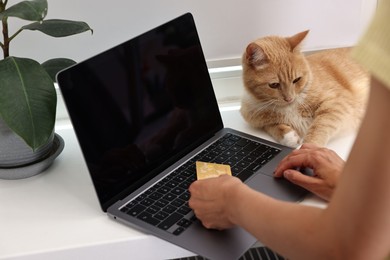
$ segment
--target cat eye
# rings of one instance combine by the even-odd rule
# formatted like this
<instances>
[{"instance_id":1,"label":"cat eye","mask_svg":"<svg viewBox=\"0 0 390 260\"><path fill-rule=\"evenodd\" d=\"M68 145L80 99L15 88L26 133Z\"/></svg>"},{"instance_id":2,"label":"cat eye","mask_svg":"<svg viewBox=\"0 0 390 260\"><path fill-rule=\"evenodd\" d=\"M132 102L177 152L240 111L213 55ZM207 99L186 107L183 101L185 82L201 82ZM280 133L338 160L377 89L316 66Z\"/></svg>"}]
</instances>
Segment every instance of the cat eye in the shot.
<instances>
[{"instance_id":1,"label":"cat eye","mask_svg":"<svg viewBox=\"0 0 390 260\"><path fill-rule=\"evenodd\" d=\"M280 83L269 83L269 87L274 88L278 88L280 85Z\"/></svg>"},{"instance_id":2,"label":"cat eye","mask_svg":"<svg viewBox=\"0 0 390 260\"><path fill-rule=\"evenodd\" d=\"M293 84L295 84L301 80L301 77L299 77L293 80Z\"/></svg>"}]
</instances>

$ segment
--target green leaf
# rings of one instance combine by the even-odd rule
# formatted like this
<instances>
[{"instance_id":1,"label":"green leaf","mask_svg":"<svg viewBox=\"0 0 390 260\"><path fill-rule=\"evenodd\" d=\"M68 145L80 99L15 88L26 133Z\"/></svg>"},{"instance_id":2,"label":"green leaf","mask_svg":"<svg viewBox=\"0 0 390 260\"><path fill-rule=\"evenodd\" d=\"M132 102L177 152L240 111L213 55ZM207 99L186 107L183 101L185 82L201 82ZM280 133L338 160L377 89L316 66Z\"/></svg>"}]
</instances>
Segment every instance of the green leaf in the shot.
<instances>
[{"instance_id":1,"label":"green leaf","mask_svg":"<svg viewBox=\"0 0 390 260\"><path fill-rule=\"evenodd\" d=\"M93 31L87 23L79 21L75 21L56 19L49 20L45 20L41 22L35 22L28 25L22 27L22 29L33 30L37 30L42 32L50 36L57 37L64 37L72 35L81 33L90 30L93 34Z\"/></svg>"},{"instance_id":2,"label":"green leaf","mask_svg":"<svg viewBox=\"0 0 390 260\"><path fill-rule=\"evenodd\" d=\"M30 59L13 57L9 57L0 61L0 115L7 125L27 143L34 150L46 143L54 128L56 109L56 94L53 82L47 73L38 62Z\"/></svg>"},{"instance_id":3,"label":"green leaf","mask_svg":"<svg viewBox=\"0 0 390 260\"><path fill-rule=\"evenodd\" d=\"M2 12L0 14L0 19L3 19L3 17L17 17L21 19L32 21L41 21L46 17L48 9L48 5L47 0L31 0L29 1L23 1L16 4L8 8Z\"/></svg>"},{"instance_id":4,"label":"green leaf","mask_svg":"<svg viewBox=\"0 0 390 260\"><path fill-rule=\"evenodd\" d=\"M56 74L60 71L74 64L76 64L76 62L70 59L62 58L57 58L55 59L51 59L41 64L43 68L44 68L51 78L52 78L53 82L56 82Z\"/></svg>"}]
</instances>

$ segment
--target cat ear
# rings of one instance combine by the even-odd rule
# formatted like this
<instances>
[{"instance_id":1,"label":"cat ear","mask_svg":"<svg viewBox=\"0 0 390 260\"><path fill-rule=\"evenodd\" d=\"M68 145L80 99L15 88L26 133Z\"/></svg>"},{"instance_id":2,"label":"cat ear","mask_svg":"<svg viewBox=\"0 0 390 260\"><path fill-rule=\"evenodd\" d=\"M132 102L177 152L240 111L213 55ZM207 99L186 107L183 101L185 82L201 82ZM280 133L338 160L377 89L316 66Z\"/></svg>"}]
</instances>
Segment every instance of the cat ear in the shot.
<instances>
[{"instance_id":1,"label":"cat ear","mask_svg":"<svg viewBox=\"0 0 390 260\"><path fill-rule=\"evenodd\" d=\"M301 32L293 36L286 38L291 47L291 51L299 50L299 46L300 44L304 39L309 32L309 30L308 30Z\"/></svg>"},{"instance_id":2,"label":"cat ear","mask_svg":"<svg viewBox=\"0 0 390 260\"><path fill-rule=\"evenodd\" d=\"M269 61L263 49L258 45L254 43L251 43L247 46L246 51L246 61L249 62L247 63L256 67L261 67L267 65Z\"/></svg>"}]
</instances>

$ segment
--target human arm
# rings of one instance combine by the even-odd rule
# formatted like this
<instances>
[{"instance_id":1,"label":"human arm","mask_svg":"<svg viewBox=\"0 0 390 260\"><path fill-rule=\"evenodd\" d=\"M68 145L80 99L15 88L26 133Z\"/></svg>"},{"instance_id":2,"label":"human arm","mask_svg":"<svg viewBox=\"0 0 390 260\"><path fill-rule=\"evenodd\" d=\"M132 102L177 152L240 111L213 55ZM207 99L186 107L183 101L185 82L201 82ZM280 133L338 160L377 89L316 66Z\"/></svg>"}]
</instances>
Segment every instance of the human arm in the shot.
<instances>
[{"instance_id":1,"label":"human arm","mask_svg":"<svg viewBox=\"0 0 390 260\"><path fill-rule=\"evenodd\" d=\"M344 160L338 156L335 152L329 149L311 144L303 144L300 149L295 150L281 161L275 171L275 177L284 177L293 183L302 187L310 191L320 197L328 201L329 201L337 184L339 176L344 166ZM299 170L299 168L308 168L313 169L313 176L304 175Z\"/></svg>"},{"instance_id":2,"label":"human arm","mask_svg":"<svg viewBox=\"0 0 390 260\"><path fill-rule=\"evenodd\" d=\"M387 114L390 110L390 92L380 81L373 79L368 108L360 130L331 201L326 209L322 209L303 205L278 201L251 189L234 177L224 176L212 179L197 181L190 186L191 197L189 204L206 227L221 229L236 225L241 226L271 248L290 259L383 259L390 253L390 241L387 236L390 232L390 159L390 136L387 130L390 129L390 118Z\"/></svg>"},{"instance_id":3,"label":"human arm","mask_svg":"<svg viewBox=\"0 0 390 260\"><path fill-rule=\"evenodd\" d=\"M338 237L340 249L359 254L360 259L382 259L390 253L390 242L388 234L390 234L390 151L390 137L388 129L390 129L390 118L388 114L390 110L390 88L374 77L371 82L371 92L365 117L340 179L338 186L328 207L328 211L334 219L332 228L339 231ZM352 238L352 241L345 241Z\"/></svg>"}]
</instances>

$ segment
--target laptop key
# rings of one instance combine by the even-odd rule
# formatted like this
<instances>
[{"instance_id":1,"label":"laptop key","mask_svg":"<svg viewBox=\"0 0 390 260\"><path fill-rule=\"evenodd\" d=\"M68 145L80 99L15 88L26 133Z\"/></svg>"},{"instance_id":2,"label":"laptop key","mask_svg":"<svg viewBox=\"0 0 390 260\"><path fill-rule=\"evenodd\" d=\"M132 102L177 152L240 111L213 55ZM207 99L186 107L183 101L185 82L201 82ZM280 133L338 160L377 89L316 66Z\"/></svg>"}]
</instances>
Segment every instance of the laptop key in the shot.
<instances>
[{"instance_id":1,"label":"laptop key","mask_svg":"<svg viewBox=\"0 0 390 260\"><path fill-rule=\"evenodd\" d=\"M189 177L193 175L195 173L189 170L187 170L183 172L182 175L186 177ZM195 169L194 170L195 172Z\"/></svg>"},{"instance_id":2,"label":"laptop key","mask_svg":"<svg viewBox=\"0 0 390 260\"><path fill-rule=\"evenodd\" d=\"M172 191L171 189L171 193L177 196L181 195L185 190L184 189L180 187L178 187L174 188Z\"/></svg>"},{"instance_id":3,"label":"laptop key","mask_svg":"<svg viewBox=\"0 0 390 260\"><path fill-rule=\"evenodd\" d=\"M130 209L136 205L137 205L137 202L136 201L132 201L128 203L121 209L121 211L126 213Z\"/></svg>"},{"instance_id":4,"label":"laptop key","mask_svg":"<svg viewBox=\"0 0 390 260\"><path fill-rule=\"evenodd\" d=\"M184 205L178 209L177 212L184 215L189 214L187 213L191 212L192 209L185 205Z\"/></svg>"},{"instance_id":5,"label":"laptop key","mask_svg":"<svg viewBox=\"0 0 390 260\"><path fill-rule=\"evenodd\" d=\"M243 168L244 168L248 167L250 164L250 163L245 161L241 161L236 165Z\"/></svg>"},{"instance_id":6,"label":"laptop key","mask_svg":"<svg viewBox=\"0 0 390 260\"><path fill-rule=\"evenodd\" d=\"M157 192L153 192L155 193L150 194L148 198L149 198L155 201L160 199L163 195Z\"/></svg>"},{"instance_id":7,"label":"laptop key","mask_svg":"<svg viewBox=\"0 0 390 260\"><path fill-rule=\"evenodd\" d=\"M251 172L255 172L261 168L263 166L260 164L255 163L251 164L248 168L248 170L253 171Z\"/></svg>"},{"instance_id":8,"label":"laptop key","mask_svg":"<svg viewBox=\"0 0 390 260\"><path fill-rule=\"evenodd\" d=\"M249 155L243 158L246 162L252 162L256 160L256 158Z\"/></svg>"},{"instance_id":9,"label":"laptop key","mask_svg":"<svg viewBox=\"0 0 390 260\"><path fill-rule=\"evenodd\" d=\"M179 183L181 183L186 180L186 177L184 176L178 175L180 176L176 176L173 180Z\"/></svg>"},{"instance_id":10,"label":"laptop key","mask_svg":"<svg viewBox=\"0 0 390 260\"><path fill-rule=\"evenodd\" d=\"M139 204L144 206L147 207L151 205L155 202L155 200L148 198L146 198L139 203Z\"/></svg>"},{"instance_id":11,"label":"laptop key","mask_svg":"<svg viewBox=\"0 0 390 260\"><path fill-rule=\"evenodd\" d=\"M146 207L141 205L137 204L128 211L127 214L132 216L136 216L146 209Z\"/></svg>"},{"instance_id":12,"label":"laptop key","mask_svg":"<svg viewBox=\"0 0 390 260\"><path fill-rule=\"evenodd\" d=\"M179 208L187 202L179 198L178 198L172 202L171 201L171 205L173 205L175 207Z\"/></svg>"},{"instance_id":13,"label":"laptop key","mask_svg":"<svg viewBox=\"0 0 390 260\"><path fill-rule=\"evenodd\" d=\"M231 135L227 137L232 140L237 141L241 139L242 138L236 135L230 134L227 135Z\"/></svg>"},{"instance_id":14,"label":"laptop key","mask_svg":"<svg viewBox=\"0 0 390 260\"><path fill-rule=\"evenodd\" d=\"M245 150L248 154L253 151L257 149L258 147L259 146L254 143L249 143L248 145L243 148L243 150Z\"/></svg>"},{"instance_id":15,"label":"laptop key","mask_svg":"<svg viewBox=\"0 0 390 260\"><path fill-rule=\"evenodd\" d=\"M168 203L169 205L169 201L163 200L165 199L161 199L157 201L156 201L154 205L161 208L165 207Z\"/></svg>"},{"instance_id":16,"label":"laptop key","mask_svg":"<svg viewBox=\"0 0 390 260\"><path fill-rule=\"evenodd\" d=\"M185 192L181 195L178 197L183 200L188 201L190 197L190 195L188 191Z\"/></svg>"},{"instance_id":17,"label":"laptop key","mask_svg":"<svg viewBox=\"0 0 390 260\"><path fill-rule=\"evenodd\" d=\"M253 172L249 170L245 169L237 176L241 181L245 182L244 181L247 179L253 174Z\"/></svg>"},{"instance_id":18,"label":"laptop key","mask_svg":"<svg viewBox=\"0 0 390 260\"><path fill-rule=\"evenodd\" d=\"M177 210L177 207L174 206L170 204L169 204L161 210L163 210L163 211L170 214Z\"/></svg>"},{"instance_id":19,"label":"laptop key","mask_svg":"<svg viewBox=\"0 0 390 260\"><path fill-rule=\"evenodd\" d=\"M183 218L177 222L177 226L178 225L185 228L189 227L192 223L193 222L187 219Z\"/></svg>"},{"instance_id":20,"label":"laptop key","mask_svg":"<svg viewBox=\"0 0 390 260\"><path fill-rule=\"evenodd\" d=\"M182 232L186 229L182 227L178 227L172 234L174 235L178 235L182 233Z\"/></svg>"},{"instance_id":21,"label":"laptop key","mask_svg":"<svg viewBox=\"0 0 390 260\"><path fill-rule=\"evenodd\" d=\"M174 213L165 220L158 225L158 227L164 230L166 230L168 229L175 224L180 220L181 220L183 216L180 214L178 213Z\"/></svg>"},{"instance_id":22,"label":"laptop key","mask_svg":"<svg viewBox=\"0 0 390 260\"><path fill-rule=\"evenodd\" d=\"M155 218L161 220L162 220L166 219L169 215L168 213L161 211L160 211L154 215Z\"/></svg>"},{"instance_id":23,"label":"laptop key","mask_svg":"<svg viewBox=\"0 0 390 260\"><path fill-rule=\"evenodd\" d=\"M236 145L234 145L230 147L231 148L228 148L234 152L238 152L242 150L242 146Z\"/></svg>"},{"instance_id":24,"label":"laptop key","mask_svg":"<svg viewBox=\"0 0 390 260\"><path fill-rule=\"evenodd\" d=\"M233 166L232 168L231 166L232 175L235 176L239 175L243 170L243 168L238 166Z\"/></svg>"},{"instance_id":25,"label":"laptop key","mask_svg":"<svg viewBox=\"0 0 390 260\"><path fill-rule=\"evenodd\" d=\"M163 199L170 202L177 198L177 196L171 193L169 193L165 195L162 199Z\"/></svg>"},{"instance_id":26,"label":"laptop key","mask_svg":"<svg viewBox=\"0 0 390 260\"><path fill-rule=\"evenodd\" d=\"M145 210L145 211L151 214L156 214L161 208L154 205L153 205L149 207Z\"/></svg>"},{"instance_id":27,"label":"laptop key","mask_svg":"<svg viewBox=\"0 0 390 260\"><path fill-rule=\"evenodd\" d=\"M180 184L178 182L172 181L168 181L170 182L166 183L165 187L168 187L166 188L171 189L176 187Z\"/></svg>"},{"instance_id":28,"label":"laptop key","mask_svg":"<svg viewBox=\"0 0 390 260\"><path fill-rule=\"evenodd\" d=\"M246 139L242 138L240 140L235 143L237 145L243 147L249 144L250 141Z\"/></svg>"},{"instance_id":29,"label":"laptop key","mask_svg":"<svg viewBox=\"0 0 390 260\"><path fill-rule=\"evenodd\" d=\"M150 224L155 226L156 225L161 222L159 221L161 220L159 220L155 218L150 214L145 212L144 212L139 215L136 217Z\"/></svg>"},{"instance_id":30,"label":"laptop key","mask_svg":"<svg viewBox=\"0 0 390 260\"><path fill-rule=\"evenodd\" d=\"M165 186L164 186L158 189L158 191L159 193L164 194L168 193L170 190L170 188Z\"/></svg>"}]
</instances>

